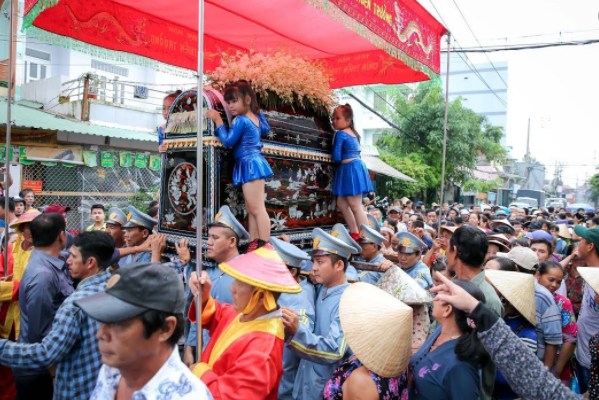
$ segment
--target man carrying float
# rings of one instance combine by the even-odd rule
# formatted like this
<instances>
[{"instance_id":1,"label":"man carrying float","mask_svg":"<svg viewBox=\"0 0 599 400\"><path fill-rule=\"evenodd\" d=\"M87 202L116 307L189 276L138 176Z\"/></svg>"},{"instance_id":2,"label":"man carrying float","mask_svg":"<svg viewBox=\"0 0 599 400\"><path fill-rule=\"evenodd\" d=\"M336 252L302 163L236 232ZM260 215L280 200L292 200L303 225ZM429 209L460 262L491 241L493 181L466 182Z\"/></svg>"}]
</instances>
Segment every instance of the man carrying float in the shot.
<instances>
[{"instance_id":1,"label":"man carrying float","mask_svg":"<svg viewBox=\"0 0 599 400\"><path fill-rule=\"evenodd\" d=\"M219 303L210 296L211 282L208 275L204 270L199 278L193 273L189 284L196 295L201 291L203 300L201 317L203 327L209 330L211 339L202 354L201 361L193 369L193 373L201 379L208 387L215 399L238 398L275 400L282 373L282 363L284 343L284 329L280 311L276 302L281 293L299 293L301 288L272 246L268 244L256 250L219 265L219 269L236 279L231 286L233 305ZM192 303L189 313L190 321L195 322L195 303Z\"/></svg>"}]
</instances>

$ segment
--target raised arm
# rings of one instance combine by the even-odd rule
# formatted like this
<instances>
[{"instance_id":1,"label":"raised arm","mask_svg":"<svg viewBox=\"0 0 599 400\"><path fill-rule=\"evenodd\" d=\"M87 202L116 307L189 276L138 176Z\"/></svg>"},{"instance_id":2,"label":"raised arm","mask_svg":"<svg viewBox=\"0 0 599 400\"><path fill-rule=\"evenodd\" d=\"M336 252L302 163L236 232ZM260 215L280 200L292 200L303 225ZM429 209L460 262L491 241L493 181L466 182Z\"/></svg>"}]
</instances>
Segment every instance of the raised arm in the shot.
<instances>
[{"instance_id":1,"label":"raised arm","mask_svg":"<svg viewBox=\"0 0 599 400\"><path fill-rule=\"evenodd\" d=\"M229 129L223 124L219 126L215 129L215 133L222 142L223 146L228 147L234 147L240 140L246 128L245 124L247 119L244 117L236 117L233 121Z\"/></svg>"},{"instance_id":2,"label":"raised arm","mask_svg":"<svg viewBox=\"0 0 599 400\"><path fill-rule=\"evenodd\" d=\"M70 352L77 342L81 328L83 315L82 310L75 306L72 302L67 299L58 310L52 323L52 328L40 343L20 343L11 341L4 339L0 339L0 364L15 368L31 369L42 368L48 368L60 361Z\"/></svg>"}]
</instances>

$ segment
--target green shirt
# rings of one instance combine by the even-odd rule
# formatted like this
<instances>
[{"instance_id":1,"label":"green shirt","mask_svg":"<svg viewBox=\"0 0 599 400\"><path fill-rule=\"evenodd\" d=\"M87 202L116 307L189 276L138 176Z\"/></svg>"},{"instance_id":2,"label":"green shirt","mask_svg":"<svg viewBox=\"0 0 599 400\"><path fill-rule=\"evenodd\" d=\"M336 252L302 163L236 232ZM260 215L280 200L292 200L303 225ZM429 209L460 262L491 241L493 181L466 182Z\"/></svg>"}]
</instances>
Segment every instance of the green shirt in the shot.
<instances>
[{"instance_id":1,"label":"green shirt","mask_svg":"<svg viewBox=\"0 0 599 400\"><path fill-rule=\"evenodd\" d=\"M500 300L494 288L485 279L485 273L484 270L471 279L471 282L477 286L483 293L485 297L485 302L483 303L501 318L502 318L504 310ZM482 382L481 399L490 400L492 397L493 390L496 374L496 366L490 361L482 367Z\"/></svg>"},{"instance_id":2,"label":"green shirt","mask_svg":"<svg viewBox=\"0 0 599 400\"><path fill-rule=\"evenodd\" d=\"M471 282L477 286L483 293L485 297L485 305L497 314L501 319L503 316L504 310L500 300L495 290L492 285L488 283L485 279L485 274L484 270L471 279Z\"/></svg>"}]
</instances>

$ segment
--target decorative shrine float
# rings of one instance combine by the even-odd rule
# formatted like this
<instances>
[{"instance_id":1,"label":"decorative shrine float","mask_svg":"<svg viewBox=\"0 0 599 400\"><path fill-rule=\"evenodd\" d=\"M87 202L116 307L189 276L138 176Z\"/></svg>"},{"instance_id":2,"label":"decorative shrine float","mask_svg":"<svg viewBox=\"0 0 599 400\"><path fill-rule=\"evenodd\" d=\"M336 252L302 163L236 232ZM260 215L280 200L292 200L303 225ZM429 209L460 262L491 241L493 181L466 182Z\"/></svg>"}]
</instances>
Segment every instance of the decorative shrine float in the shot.
<instances>
[{"instance_id":1,"label":"decorative shrine float","mask_svg":"<svg viewBox=\"0 0 599 400\"><path fill-rule=\"evenodd\" d=\"M329 227L339 221L332 191L334 168L330 155L334 133L329 116L334 102L327 75L318 63L308 61L280 52L268 56L256 53L239 53L233 56L223 55L221 64L208 77L209 86L202 90L203 108L217 110L227 126L233 122L220 92L227 84L242 79L249 81L256 92L260 106L271 128L267 136L262 137L263 152L275 175L266 181L265 203L270 218L272 235L287 234L291 240L301 245L309 244L312 227ZM207 226L222 205L228 205L239 221L247 227L247 215L241 190L232 185L233 155L231 149L226 149L214 134L214 124L206 118L203 123L204 162L202 179L198 183L196 165L197 134L197 90L187 90L179 95L170 108L165 131L165 143L169 146L163 160L159 231L176 237L185 236L194 244L196 235L197 195L198 185L204 187L203 234L207 236Z\"/></svg>"}]
</instances>

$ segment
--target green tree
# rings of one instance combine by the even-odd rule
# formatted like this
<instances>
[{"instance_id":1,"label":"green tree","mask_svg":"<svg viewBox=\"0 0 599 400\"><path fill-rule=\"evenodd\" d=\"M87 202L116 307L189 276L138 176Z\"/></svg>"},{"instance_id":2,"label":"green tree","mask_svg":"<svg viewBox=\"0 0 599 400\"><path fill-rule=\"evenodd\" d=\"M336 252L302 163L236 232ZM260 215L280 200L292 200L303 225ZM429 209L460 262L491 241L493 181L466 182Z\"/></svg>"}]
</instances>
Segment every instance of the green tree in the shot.
<instances>
[{"instance_id":1,"label":"green tree","mask_svg":"<svg viewBox=\"0 0 599 400\"><path fill-rule=\"evenodd\" d=\"M588 182L589 186L588 193L589 196L591 201L595 204L599 203L599 172L592 176ZM596 168L599 170L599 167Z\"/></svg>"},{"instance_id":2,"label":"green tree","mask_svg":"<svg viewBox=\"0 0 599 400\"><path fill-rule=\"evenodd\" d=\"M410 196L419 196L427 202L437 200L441 178L444 110L444 98L441 86L438 82L418 86L414 93L406 95L405 88L399 88L392 96L395 109L388 113L388 117L401 127L401 133L388 133L379 140L378 145L382 159L406 174L418 180L418 184L397 183L397 189L406 189L400 194ZM450 183L460 185L469 180L479 158L483 157L488 161L502 161L507 154L500 143L503 133L502 128L488 124L485 118L462 106L462 100L459 98L449 103L446 163L446 184ZM410 175L410 163L415 172L421 172L419 177Z\"/></svg>"}]
</instances>

